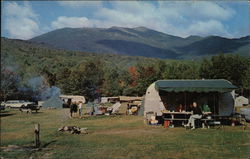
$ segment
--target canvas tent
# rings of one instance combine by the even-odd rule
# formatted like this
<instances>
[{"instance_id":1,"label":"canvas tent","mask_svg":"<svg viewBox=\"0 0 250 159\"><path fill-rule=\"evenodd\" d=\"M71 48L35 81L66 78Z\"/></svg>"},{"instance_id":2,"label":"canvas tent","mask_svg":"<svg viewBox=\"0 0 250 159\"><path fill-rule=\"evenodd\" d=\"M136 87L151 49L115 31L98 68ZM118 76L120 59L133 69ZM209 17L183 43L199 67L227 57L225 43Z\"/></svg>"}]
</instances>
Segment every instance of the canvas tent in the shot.
<instances>
[{"instance_id":1,"label":"canvas tent","mask_svg":"<svg viewBox=\"0 0 250 159\"><path fill-rule=\"evenodd\" d=\"M120 102L116 102L113 106L112 104L112 113L114 113L118 112L120 107L121 107L121 103Z\"/></svg>"},{"instance_id":2,"label":"canvas tent","mask_svg":"<svg viewBox=\"0 0 250 159\"><path fill-rule=\"evenodd\" d=\"M182 104L187 108L195 100L199 105L204 104L208 104L214 114L225 116L231 115L234 109L234 89L237 89L237 87L231 84L229 81L221 79L216 79L214 80L159 80L150 85L147 90L144 101L144 116L148 112L153 112L158 114L156 115L162 115L162 110L174 110L177 105Z\"/></svg>"},{"instance_id":3,"label":"canvas tent","mask_svg":"<svg viewBox=\"0 0 250 159\"><path fill-rule=\"evenodd\" d=\"M246 98L242 96L240 96L236 98L235 101L235 106L241 106L248 105L249 104L249 100Z\"/></svg>"},{"instance_id":4,"label":"canvas tent","mask_svg":"<svg viewBox=\"0 0 250 159\"><path fill-rule=\"evenodd\" d=\"M52 107L55 108L62 108L63 102L58 96L52 96L52 97L44 101L40 101L39 100L38 105L43 107L46 108Z\"/></svg>"}]
</instances>

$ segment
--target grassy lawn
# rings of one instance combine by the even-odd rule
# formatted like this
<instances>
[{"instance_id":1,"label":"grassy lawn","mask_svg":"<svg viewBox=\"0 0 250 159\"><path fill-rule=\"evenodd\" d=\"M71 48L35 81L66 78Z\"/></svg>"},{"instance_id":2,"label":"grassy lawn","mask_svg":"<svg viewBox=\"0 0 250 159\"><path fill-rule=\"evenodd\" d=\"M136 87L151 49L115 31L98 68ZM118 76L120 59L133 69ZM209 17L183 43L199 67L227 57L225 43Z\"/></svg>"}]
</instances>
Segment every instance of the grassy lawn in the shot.
<instances>
[{"instance_id":1,"label":"grassy lawn","mask_svg":"<svg viewBox=\"0 0 250 159\"><path fill-rule=\"evenodd\" d=\"M135 159L139 158L152 159L165 158L200 159L202 158L207 159L213 158L218 159L222 158L245 159L250 157L250 142L249 123L247 130L243 130L241 126L232 127L228 126L218 129L206 129L186 130L183 128L164 128L161 126L149 126L145 125L141 116L104 116L90 117L82 119L76 118L69 118L68 109L43 110L36 114L23 114L16 110L8 110L1 113L1 147L12 145L29 146L33 145L34 135L34 124L39 122L41 126L41 138L42 146L49 149L38 151L23 151L5 152L1 150L1 157L6 158L13 158L24 159L32 157L35 158L66 158L89 158L93 159L97 158L106 159L110 159L114 158L119 159ZM58 132L57 129L64 125L73 125L81 127L87 127L89 130L87 135L82 134L78 135L73 135L68 133Z\"/></svg>"}]
</instances>

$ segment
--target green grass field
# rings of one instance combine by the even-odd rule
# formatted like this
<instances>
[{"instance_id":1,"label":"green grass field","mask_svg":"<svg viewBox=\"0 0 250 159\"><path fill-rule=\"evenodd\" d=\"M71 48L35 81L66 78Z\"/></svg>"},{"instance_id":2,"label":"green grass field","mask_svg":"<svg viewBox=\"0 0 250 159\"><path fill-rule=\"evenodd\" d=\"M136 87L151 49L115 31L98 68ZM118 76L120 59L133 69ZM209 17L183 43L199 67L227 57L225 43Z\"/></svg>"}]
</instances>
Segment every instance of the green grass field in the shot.
<instances>
[{"instance_id":1,"label":"green grass field","mask_svg":"<svg viewBox=\"0 0 250 159\"><path fill-rule=\"evenodd\" d=\"M183 128L164 128L161 126L149 126L144 124L143 117L139 116L104 116L88 117L83 119L75 118L69 118L68 109L62 109L48 110L42 109L39 113L29 114L21 113L17 110L7 110L1 113L1 157L6 158L11 158L26 159L31 157L40 159L60 158L64 159L71 158L77 159L81 158L120 159L138 159L142 158L149 159L172 159L178 158L185 159L219 159L224 158L241 159L246 159L250 157L250 143L249 122L247 130L243 130L241 126L232 127L228 126L218 129L206 129L186 130ZM42 147L46 148L39 151L21 151L7 152L3 151L3 147L10 145L29 146L34 145L34 123L40 123L41 127L41 137ZM74 135L64 132L58 132L57 129L64 125L73 125L81 127L87 127L89 134Z\"/></svg>"}]
</instances>

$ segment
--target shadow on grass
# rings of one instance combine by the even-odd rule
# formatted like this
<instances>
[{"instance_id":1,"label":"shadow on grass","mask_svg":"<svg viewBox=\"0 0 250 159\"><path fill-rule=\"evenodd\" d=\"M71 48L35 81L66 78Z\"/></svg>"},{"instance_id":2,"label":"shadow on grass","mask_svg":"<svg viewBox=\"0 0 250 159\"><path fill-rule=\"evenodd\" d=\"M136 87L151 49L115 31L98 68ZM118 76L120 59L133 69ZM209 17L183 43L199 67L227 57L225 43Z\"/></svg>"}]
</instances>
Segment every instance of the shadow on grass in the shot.
<instances>
[{"instance_id":1,"label":"shadow on grass","mask_svg":"<svg viewBox=\"0 0 250 159\"><path fill-rule=\"evenodd\" d=\"M90 116L87 116L83 117L83 119L88 120L95 120L109 118L120 118L123 116L121 115L94 115Z\"/></svg>"},{"instance_id":2,"label":"shadow on grass","mask_svg":"<svg viewBox=\"0 0 250 159\"><path fill-rule=\"evenodd\" d=\"M43 148L45 148L51 144L56 142L58 140L53 140L49 142L44 144L42 147Z\"/></svg>"},{"instance_id":3,"label":"shadow on grass","mask_svg":"<svg viewBox=\"0 0 250 159\"><path fill-rule=\"evenodd\" d=\"M6 117L9 116L14 115L14 113L2 112L1 110L0 115L1 119L2 117Z\"/></svg>"},{"instance_id":4,"label":"shadow on grass","mask_svg":"<svg viewBox=\"0 0 250 159\"><path fill-rule=\"evenodd\" d=\"M45 112L33 112L30 114L40 114Z\"/></svg>"},{"instance_id":5,"label":"shadow on grass","mask_svg":"<svg viewBox=\"0 0 250 159\"><path fill-rule=\"evenodd\" d=\"M32 113L28 112L30 113L24 112L22 112L20 111L21 114L40 114L45 112L30 112Z\"/></svg>"}]
</instances>

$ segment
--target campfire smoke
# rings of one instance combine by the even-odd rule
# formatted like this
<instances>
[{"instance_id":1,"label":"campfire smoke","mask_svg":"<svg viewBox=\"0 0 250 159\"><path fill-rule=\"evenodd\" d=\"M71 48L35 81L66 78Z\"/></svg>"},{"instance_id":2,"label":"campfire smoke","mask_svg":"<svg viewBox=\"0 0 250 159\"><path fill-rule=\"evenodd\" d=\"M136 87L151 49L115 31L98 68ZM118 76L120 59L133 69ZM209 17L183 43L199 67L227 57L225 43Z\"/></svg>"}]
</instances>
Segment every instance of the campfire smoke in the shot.
<instances>
[{"instance_id":1,"label":"campfire smoke","mask_svg":"<svg viewBox=\"0 0 250 159\"><path fill-rule=\"evenodd\" d=\"M29 79L27 83L27 87L24 87L20 88L20 90L26 92L27 95L27 92L32 93L32 99L35 101L42 100L46 100L52 97L59 97L59 96L61 93L60 88L59 88L55 86L51 86L51 87L47 84L46 83L44 77L40 76L36 77Z\"/></svg>"}]
</instances>

